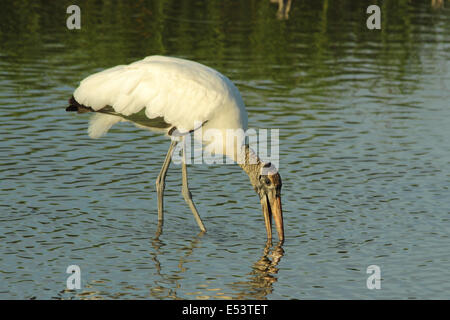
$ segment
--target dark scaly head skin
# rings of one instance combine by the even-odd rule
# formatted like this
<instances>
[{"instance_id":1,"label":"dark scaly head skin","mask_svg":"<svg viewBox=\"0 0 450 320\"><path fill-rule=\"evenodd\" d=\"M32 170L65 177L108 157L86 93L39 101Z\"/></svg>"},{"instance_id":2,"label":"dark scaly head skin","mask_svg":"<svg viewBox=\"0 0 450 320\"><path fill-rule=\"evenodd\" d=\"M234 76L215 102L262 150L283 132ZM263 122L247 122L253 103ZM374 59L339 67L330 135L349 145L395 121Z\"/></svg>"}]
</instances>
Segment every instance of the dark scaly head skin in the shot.
<instances>
[{"instance_id":1,"label":"dark scaly head skin","mask_svg":"<svg viewBox=\"0 0 450 320\"><path fill-rule=\"evenodd\" d=\"M281 192L282 182L281 177L276 168L270 163L264 163L261 167L257 182L254 187L260 198L263 211L268 238L271 239L272 235L271 226L273 216L275 222L278 235L280 241L284 241L284 230L281 200Z\"/></svg>"},{"instance_id":2,"label":"dark scaly head skin","mask_svg":"<svg viewBox=\"0 0 450 320\"><path fill-rule=\"evenodd\" d=\"M284 231L282 210L281 201L281 193L282 181L279 173L276 167L269 162L267 163L262 162L253 150L247 145L245 145L243 151L238 159L237 164L246 172L255 191L259 196L264 217L268 240L272 240L272 216L274 218L279 239L281 243L284 241Z\"/></svg>"}]
</instances>

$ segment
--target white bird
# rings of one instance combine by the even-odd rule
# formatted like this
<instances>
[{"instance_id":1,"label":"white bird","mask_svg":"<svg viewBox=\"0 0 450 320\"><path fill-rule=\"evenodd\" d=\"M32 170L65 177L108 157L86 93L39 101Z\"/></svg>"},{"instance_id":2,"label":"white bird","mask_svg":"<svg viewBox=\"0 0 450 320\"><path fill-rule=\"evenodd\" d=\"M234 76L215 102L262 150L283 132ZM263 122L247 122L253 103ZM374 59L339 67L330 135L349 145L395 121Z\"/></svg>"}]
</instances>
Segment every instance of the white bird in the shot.
<instances>
[{"instance_id":1,"label":"white bird","mask_svg":"<svg viewBox=\"0 0 450 320\"><path fill-rule=\"evenodd\" d=\"M82 80L69 101L70 105L65 111L96 112L90 122L88 132L91 138L97 138L106 133L113 124L122 121L130 121L140 126L165 132L171 139L171 144L156 182L158 198L158 220L161 227L163 220L163 196L166 174L170 164L173 151L179 140L183 141L182 152L183 160L185 156L184 136L200 128L206 133L210 128L222 134L220 139L207 138L204 133L199 138L209 149L227 156L235 160L248 175L251 183L259 196L263 211L268 240L272 238L272 214L275 221L279 240L284 241L284 233L281 200L281 178L275 167L269 163L262 162L243 139L233 140L233 144L230 148L230 139L226 138L228 129L247 131L247 113L240 92L229 79L217 71L199 63L183 59L159 56L151 56L128 65L120 65L94 74ZM188 186L186 162L182 160L182 193L202 231L206 230L194 204Z\"/></svg>"}]
</instances>

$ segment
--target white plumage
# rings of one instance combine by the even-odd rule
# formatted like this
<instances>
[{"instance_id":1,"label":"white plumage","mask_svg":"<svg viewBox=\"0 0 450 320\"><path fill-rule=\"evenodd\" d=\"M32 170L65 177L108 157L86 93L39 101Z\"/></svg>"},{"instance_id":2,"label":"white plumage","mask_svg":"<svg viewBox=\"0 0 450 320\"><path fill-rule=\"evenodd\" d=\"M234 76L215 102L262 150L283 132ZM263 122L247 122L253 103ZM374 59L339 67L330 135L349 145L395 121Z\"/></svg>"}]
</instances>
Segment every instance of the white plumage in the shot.
<instances>
[{"instance_id":1,"label":"white plumage","mask_svg":"<svg viewBox=\"0 0 450 320\"><path fill-rule=\"evenodd\" d=\"M195 129L195 123L205 123L204 129L212 128L220 130L233 129L247 129L247 115L243 101L238 90L228 78L215 70L195 62L177 58L158 56L151 56L128 65L120 65L94 74L81 81L80 86L74 91L74 97L76 101L97 111L107 106L111 106L115 112L127 116L138 113L145 108L145 115L149 118L163 117L165 122L175 127L182 132L187 132ZM114 123L120 121L120 118L99 114L92 119L89 130L90 137L96 138L107 132Z\"/></svg>"},{"instance_id":2,"label":"white plumage","mask_svg":"<svg viewBox=\"0 0 450 320\"><path fill-rule=\"evenodd\" d=\"M93 74L82 81L74 93L67 111L88 112L96 112L91 119L88 131L91 138L97 138L103 135L116 123L122 121L132 121L137 125L156 130L165 130L168 135L172 135L175 127L182 135L202 127L202 135L193 134L195 138L207 144L207 151L224 154L235 160L244 160L238 163L248 175L253 186L259 196L263 210L268 239L272 239L271 220L273 214L280 240L284 240L283 222L281 206L281 178L276 170L265 170L270 164L263 163L245 142L245 137L242 133L247 130L247 114L240 92L229 79L217 71L201 64L195 62L177 58L157 56L151 56L128 65L121 65ZM169 167L173 151L179 140L172 139L167 155L156 182L158 194L158 219L161 226L163 219L163 196L166 173ZM206 231L194 204L188 187L186 162L182 161L182 193L202 231ZM233 131L235 136L231 139L227 136ZM182 151L185 158L184 137ZM232 147L228 146L231 141Z\"/></svg>"}]
</instances>

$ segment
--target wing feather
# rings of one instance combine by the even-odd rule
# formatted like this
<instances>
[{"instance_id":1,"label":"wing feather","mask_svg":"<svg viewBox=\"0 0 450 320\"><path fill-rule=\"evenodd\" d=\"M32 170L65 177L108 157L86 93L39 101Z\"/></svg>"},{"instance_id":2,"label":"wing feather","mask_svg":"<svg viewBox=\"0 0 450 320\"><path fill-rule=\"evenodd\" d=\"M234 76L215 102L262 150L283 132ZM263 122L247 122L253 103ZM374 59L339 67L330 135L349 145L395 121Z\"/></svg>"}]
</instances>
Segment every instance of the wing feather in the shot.
<instances>
[{"instance_id":1,"label":"wing feather","mask_svg":"<svg viewBox=\"0 0 450 320\"><path fill-rule=\"evenodd\" d=\"M115 112L128 116L139 112L145 108L145 115L150 118L163 117L164 121L175 126L180 130L185 131L193 130L196 122L205 122L229 99L233 99L233 92L228 79L217 71L195 62L181 59L157 56L152 56L128 65L120 65L94 74L84 79L74 93L74 97L79 103L90 107L95 110L99 110L106 106L112 106Z\"/></svg>"}]
</instances>

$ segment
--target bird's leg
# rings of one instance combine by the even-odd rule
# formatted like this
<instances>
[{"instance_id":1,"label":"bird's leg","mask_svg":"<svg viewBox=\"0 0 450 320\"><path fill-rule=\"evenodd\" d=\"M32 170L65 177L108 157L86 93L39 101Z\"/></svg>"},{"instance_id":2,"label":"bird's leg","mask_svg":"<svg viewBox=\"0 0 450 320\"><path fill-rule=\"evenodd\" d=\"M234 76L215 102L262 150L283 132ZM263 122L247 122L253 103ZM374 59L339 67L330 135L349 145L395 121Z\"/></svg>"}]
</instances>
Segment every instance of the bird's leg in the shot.
<instances>
[{"instance_id":1,"label":"bird's leg","mask_svg":"<svg viewBox=\"0 0 450 320\"><path fill-rule=\"evenodd\" d=\"M182 194L185 200L189 206L194 216L194 217L202 232L206 232L206 229L193 202L191 193L188 186L187 167L186 163L185 146L185 140L183 137L182 159Z\"/></svg>"},{"instance_id":2,"label":"bird's leg","mask_svg":"<svg viewBox=\"0 0 450 320\"><path fill-rule=\"evenodd\" d=\"M166 174L168 170L170 164L173 151L178 142L179 141L173 140L172 140L163 165L159 174L156 181L156 185L158 200L158 224L161 228L162 227L163 219L163 195L165 186L165 182Z\"/></svg>"}]
</instances>

